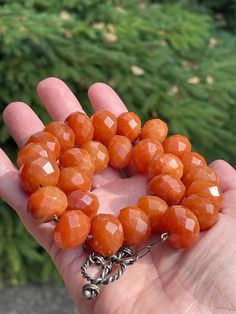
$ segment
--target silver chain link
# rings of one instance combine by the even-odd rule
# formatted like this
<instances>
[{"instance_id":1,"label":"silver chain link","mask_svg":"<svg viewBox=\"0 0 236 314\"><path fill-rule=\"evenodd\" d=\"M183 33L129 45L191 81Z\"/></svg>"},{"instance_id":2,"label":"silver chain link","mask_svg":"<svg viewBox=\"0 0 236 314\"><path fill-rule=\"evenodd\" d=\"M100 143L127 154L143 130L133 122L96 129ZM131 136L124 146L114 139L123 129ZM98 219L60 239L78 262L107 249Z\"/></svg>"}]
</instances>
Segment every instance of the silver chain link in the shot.
<instances>
[{"instance_id":1,"label":"silver chain link","mask_svg":"<svg viewBox=\"0 0 236 314\"><path fill-rule=\"evenodd\" d=\"M86 279L89 283L85 284L83 287L82 292L85 298L89 300L94 298L100 293L100 289L99 285L106 285L113 282L121 277L124 273L129 265L132 265L136 260L145 256L155 247L166 241L169 235L169 231L165 233L161 234L160 238L143 248L142 248L135 253L129 246L124 245L120 249L116 254L106 257L99 255L94 254L96 253L91 252L88 257L84 264L82 265L81 270L82 277ZM91 276L88 271L89 267L93 265L100 267L100 273L95 277ZM88 253L88 246L86 241L84 245L84 250ZM88 240L92 238L89 235ZM115 272L114 268L118 268ZM114 271L113 275L110 273Z\"/></svg>"}]
</instances>

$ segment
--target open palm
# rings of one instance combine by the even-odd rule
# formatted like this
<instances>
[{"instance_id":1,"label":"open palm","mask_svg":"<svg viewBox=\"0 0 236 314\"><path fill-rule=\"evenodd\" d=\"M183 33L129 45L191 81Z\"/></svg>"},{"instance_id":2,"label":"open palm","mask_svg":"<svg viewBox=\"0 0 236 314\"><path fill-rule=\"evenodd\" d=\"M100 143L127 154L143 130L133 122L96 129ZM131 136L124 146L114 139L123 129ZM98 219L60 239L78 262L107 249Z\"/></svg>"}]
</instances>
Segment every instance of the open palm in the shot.
<instances>
[{"instance_id":1,"label":"open palm","mask_svg":"<svg viewBox=\"0 0 236 314\"><path fill-rule=\"evenodd\" d=\"M47 251L55 263L72 297L81 313L192 313L224 313L236 310L236 172L230 165L223 161L215 161L212 165L220 177L224 198L223 208L217 224L210 230L201 234L198 243L192 248L186 251L173 249L164 244L128 268L124 276L117 281L103 288L96 300L92 301L85 301L81 295L81 288L85 281L81 278L80 267L87 257L81 247L73 250L60 250L53 241L52 232L54 227L54 223L39 224L33 220L26 210L27 196L20 188L18 178L18 172L4 152L0 149L0 196L7 201L10 206L15 209L27 229ZM122 208L128 205L135 205L138 199L146 193L146 178L141 175L136 175L130 178L122 178L120 173L110 168L94 176L93 184L94 192L99 198L101 212L116 213ZM61 81L55 78L48 78L38 84L38 93L42 102L51 116L55 120L64 120L68 114L74 111L82 111L81 105L66 85ZM13 102L6 108L3 115L5 123L20 148L32 133L42 130L43 124L31 109L26 104L19 102ZM89 90L89 98L94 110L106 109L117 115L127 110L122 101L110 87L101 83L95 83Z\"/></svg>"}]
</instances>

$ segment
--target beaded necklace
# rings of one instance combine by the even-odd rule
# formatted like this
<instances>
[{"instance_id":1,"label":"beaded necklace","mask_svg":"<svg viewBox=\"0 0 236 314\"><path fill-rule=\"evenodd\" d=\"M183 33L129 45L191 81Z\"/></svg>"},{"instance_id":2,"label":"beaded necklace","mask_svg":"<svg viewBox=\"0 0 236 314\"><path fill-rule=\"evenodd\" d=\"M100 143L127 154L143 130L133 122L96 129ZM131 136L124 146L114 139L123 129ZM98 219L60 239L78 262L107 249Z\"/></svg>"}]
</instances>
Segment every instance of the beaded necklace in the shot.
<instances>
[{"instance_id":1,"label":"beaded necklace","mask_svg":"<svg viewBox=\"0 0 236 314\"><path fill-rule=\"evenodd\" d=\"M147 254L156 246L166 241L170 245L179 249L189 249L198 240L199 232L211 228L217 221L223 198L219 186L219 181L214 170L208 166L203 156L191 151L192 145L184 135L174 135L167 137L168 125L160 119L152 119L146 122L141 129L141 119L133 112L126 112L117 117L104 109L93 114L91 118L80 112L71 113L64 122L56 121L49 123L44 130L31 136L24 147L18 153L17 164L20 169L20 179L23 190L29 194L27 209L36 220L43 222L55 221L55 227L53 235L55 243L62 249L72 249L82 245L90 255L81 268L81 274L89 282L82 287L85 298L91 299L99 294L99 285L111 283L122 275L128 266ZM148 177L147 193L140 198L137 204L120 209L119 216L97 212L103 207L91 189L93 175L105 169L108 165L126 175L131 168L133 173L141 173ZM142 247L135 252L132 247L146 243L151 233L160 235L153 243ZM101 272L94 278L89 273L88 268L94 264L101 268ZM114 272L114 264L118 270Z\"/></svg>"}]
</instances>

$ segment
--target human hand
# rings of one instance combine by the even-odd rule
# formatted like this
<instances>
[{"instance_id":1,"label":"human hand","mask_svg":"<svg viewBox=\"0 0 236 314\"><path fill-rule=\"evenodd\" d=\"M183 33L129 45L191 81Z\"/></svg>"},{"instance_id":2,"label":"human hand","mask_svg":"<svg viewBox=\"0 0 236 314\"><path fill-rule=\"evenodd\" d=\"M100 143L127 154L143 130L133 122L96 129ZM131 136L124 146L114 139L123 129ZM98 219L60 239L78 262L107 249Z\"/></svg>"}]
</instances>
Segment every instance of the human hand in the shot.
<instances>
[{"instance_id":1,"label":"human hand","mask_svg":"<svg viewBox=\"0 0 236 314\"><path fill-rule=\"evenodd\" d=\"M86 259L86 255L81 247L71 250L63 250L57 247L53 240L54 223L41 223L35 222L26 210L27 196L20 187L18 177L18 171L3 151L0 149L0 195L18 214L22 222L35 239L44 247L53 260L64 281L69 292L81 313L175 313L204 313L236 311L236 227L236 172L230 165L223 161L214 161L211 166L215 169L219 176L224 197L223 207L217 224L207 232L202 232L196 245L188 250L179 250L170 248L165 243L127 269L125 274L117 281L103 288L95 301L85 301L80 293L85 280L81 278L80 268ZM136 205L138 199L146 193L146 178L141 175L136 175L130 178L122 178L119 172L108 168L93 177L93 192L97 195L102 206L99 211L117 214L120 209L129 205ZM79 102L63 82L55 78L48 78L38 84L38 94L53 120L64 120L71 112L83 110ZM19 146L23 146L30 135L43 129L43 124L31 109L25 103L13 102L5 110L2 116L11 134ZM95 83L89 90L89 99L94 110L106 109L117 115L127 110L122 101L110 87L101 83Z\"/></svg>"}]
</instances>

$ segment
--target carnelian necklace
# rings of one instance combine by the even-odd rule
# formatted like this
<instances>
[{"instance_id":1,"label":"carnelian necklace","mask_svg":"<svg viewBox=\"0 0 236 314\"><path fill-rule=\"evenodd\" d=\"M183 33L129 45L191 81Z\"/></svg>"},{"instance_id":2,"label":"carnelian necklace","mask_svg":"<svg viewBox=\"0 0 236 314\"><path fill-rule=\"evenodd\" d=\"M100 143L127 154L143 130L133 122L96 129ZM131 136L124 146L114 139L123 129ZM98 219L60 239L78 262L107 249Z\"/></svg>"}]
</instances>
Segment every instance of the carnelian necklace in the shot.
<instances>
[{"instance_id":1,"label":"carnelian necklace","mask_svg":"<svg viewBox=\"0 0 236 314\"><path fill-rule=\"evenodd\" d=\"M219 188L219 181L214 170L207 165L203 156L191 150L191 144L185 136L175 135L167 137L168 131L167 124L159 119L152 119L146 122L142 129L140 119L135 113L126 112L117 117L105 110L95 112L90 119L84 113L76 112L70 114L64 122L56 121L49 123L44 130L31 136L24 147L18 153L17 164L20 169L20 179L23 190L29 194L28 210L36 220L43 222L55 221L54 240L61 249L73 249L83 244L85 249L89 254L87 261L81 266L82 276L89 282L83 288L83 293L87 300L97 296L100 290L99 285L106 284L118 279L131 264L148 253L157 245L167 240L168 244L179 249L186 249L194 245L198 238L200 230L206 230L212 227L217 221L222 202L222 194ZM96 195L90 192L92 175L103 170L109 165L125 174L128 168L132 168L132 172L145 174L148 178L147 195L143 195L135 205L120 209L119 215L97 213L102 207ZM147 241L151 233L160 234L157 240L135 252L130 246L134 245L139 246ZM96 278L91 276L88 271L89 266L94 264L101 267L101 271ZM116 264L117 272L113 271Z\"/></svg>"}]
</instances>

